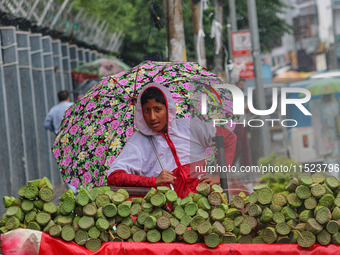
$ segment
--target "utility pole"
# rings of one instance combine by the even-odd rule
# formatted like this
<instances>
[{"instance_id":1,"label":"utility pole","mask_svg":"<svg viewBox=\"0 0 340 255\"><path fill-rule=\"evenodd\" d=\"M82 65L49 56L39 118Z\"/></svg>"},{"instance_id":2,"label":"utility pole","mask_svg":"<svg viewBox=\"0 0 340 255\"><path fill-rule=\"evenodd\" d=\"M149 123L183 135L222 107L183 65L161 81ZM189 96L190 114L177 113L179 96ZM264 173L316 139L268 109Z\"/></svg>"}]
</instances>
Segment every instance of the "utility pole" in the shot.
<instances>
[{"instance_id":1,"label":"utility pole","mask_svg":"<svg viewBox=\"0 0 340 255\"><path fill-rule=\"evenodd\" d=\"M167 36L168 46L167 44L168 50L168 57L169 61L176 61L185 62L187 61L186 52L183 21L182 13L181 0L163 0L164 10L166 22Z\"/></svg>"},{"instance_id":2,"label":"utility pole","mask_svg":"<svg viewBox=\"0 0 340 255\"><path fill-rule=\"evenodd\" d=\"M228 57L230 62L233 62L233 58L232 37L232 32L233 32L237 31L238 27L237 29L236 11L235 0L229 0L229 10L230 8L229 18L231 22L231 24L227 24L228 45ZM225 67L227 82L233 82L231 79L229 69L229 65L228 59L226 59L227 63L225 63Z\"/></svg>"},{"instance_id":3,"label":"utility pole","mask_svg":"<svg viewBox=\"0 0 340 255\"><path fill-rule=\"evenodd\" d=\"M238 28L237 27L236 10L235 0L229 0L230 15L231 25L231 30L233 31L237 31Z\"/></svg>"},{"instance_id":4,"label":"utility pole","mask_svg":"<svg viewBox=\"0 0 340 255\"><path fill-rule=\"evenodd\" d=\"M223 28L222 30L223 18L223 0L215 0L214 3L215 8L214 9L214 20L215 20L213 25L215 30L215 45L214 66L214 73L218 75L220 77L224 77L223 64L223 43L222 38L223 32L222 34Z\"/></svg>"},{"instance_id":5,"label":"utility pole","mask_svg":"<svg viewBox=\"0 0 340 255\"><path fill-rule=\"evenodd\" d=\"M263 87L262 74L262 65L260 53L260 46L258 26L256 6L255 0L247 0L248 13L250 30L251 30L252 46L252 51L254 67L255 81L255 100L257 109L261 110L265 110L266 108L265 92ZM269 156L270 152L270 136L269 127L267 122L264 116L258 116L257 118L262 120L264 124L263 126L258 128L254 128L254 132L259 133L253 137L254 141L253 144L255 144L259 147L258 150L254 151L257 155L253 155L256 160L261 157Z\"/></svg>"},{"instance_id":6,"label":"utility pole","mask_svg":"<svg viewBox=\"0 0 340 255\"><path fill-rule=\"evenodd\" d=\"M195 0L192 0L192 18L193 22L194 40L195 54L197 62L204 67L208 67L206 65L205 42L204 40L203 23L202 21L203 17L203 5L202 7L203 0L199 1Z\"/></svg>"}]
</instances>

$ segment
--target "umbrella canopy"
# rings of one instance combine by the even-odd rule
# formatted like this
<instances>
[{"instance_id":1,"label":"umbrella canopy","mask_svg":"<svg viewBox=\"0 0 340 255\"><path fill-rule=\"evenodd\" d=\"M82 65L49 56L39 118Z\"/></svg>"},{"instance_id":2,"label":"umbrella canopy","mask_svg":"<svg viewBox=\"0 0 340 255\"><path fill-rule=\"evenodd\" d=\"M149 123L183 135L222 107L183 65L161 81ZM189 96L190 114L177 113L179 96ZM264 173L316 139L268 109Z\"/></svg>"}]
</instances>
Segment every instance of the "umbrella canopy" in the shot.
<instances>
[{"instance_id":1,"label":"umbrella canopy","mask_svg":"<svg viewBox=\"0 0 340 255\"><path fill-rule=\"evenodd\" d=\"M100 186L105 184L107 171L135 130L134 123L134 102L143 86L149 83L159 83L169 88L174 99L178 118L185 118L196 117L208 121L215 118L237 121L237 117L232 114L232 99L230 91L226 89L221 89L218 94L210 85L223 83L218 77L195 63L178 63L156 62L148 61L141 64L125 72L104 78L66 111L60 129L53 146L53 152L61 170L64 181L76 187L85 187ZM200 111L201 105L200 99L203 92L208 96L208 113L203 116ZM213 160L214 154L210 149L206 156ZM231 125L227 126L232 129Z\"/></svg>"},{"instance_id":2,"label":"umbrella canopy","mask_svg":"<svg viewBox=\"0 0 340 255\"><path fill-rule=\"evenodd\" d=\"M131 68L121 61L115 58L110 59L106 59L104 58L102 59L98 59L92 62L87 63L76 68L72 70L72 75L74 80L78 82L82 82L86 79L93 79L105 76L112 75L113 75L122 71L125 71Z\"/></svg>"},{"instance_id":3,"label":"umbrella canopy","mask_svg":"<svg viewBox=\"0 0 340 255\"><path fill-rule=\"evenodd\" d=\"M340 78L328 78L324 79L321 79L314 82L306 87L311 93L312 97L314 95L322 95L331 94L335 93L340 92Z\"/></svg>"}]
</instances>

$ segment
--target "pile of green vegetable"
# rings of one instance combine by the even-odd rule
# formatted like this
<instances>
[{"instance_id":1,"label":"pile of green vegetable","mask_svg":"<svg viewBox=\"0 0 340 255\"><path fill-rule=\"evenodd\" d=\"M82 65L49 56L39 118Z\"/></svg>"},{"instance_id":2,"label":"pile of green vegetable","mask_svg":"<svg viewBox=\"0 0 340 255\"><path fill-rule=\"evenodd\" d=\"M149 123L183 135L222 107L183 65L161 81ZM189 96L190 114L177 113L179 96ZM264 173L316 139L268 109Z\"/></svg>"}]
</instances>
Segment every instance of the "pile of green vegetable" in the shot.
<instances>
[{"instance_id":1,"label":"pile of green vegetable","mask_svg":"<svg viewBox=\"0 0 340 255\"><path fill-rule=\"evenodd\" d=\"M260 184L254 187L254 192L247 196L243 193L233 197L230 202L220 186L201 183L197 186L197 193L191 193L183 199L177 197L176 192L164 186L150 189L144 198L133 198L129 200L129 194L123 188L115 192L108 187L94 188L90 191L83 189L75 196L70 189L60 197L60 202L57 206L51 201L54 195L50 181L46 178L31 181L17 191L20 198L4 197L4 204L7 210L0 223L0 231L3 233L19 227L44 231L54 237L60 237L66 241L73 241L93 251L98 250L103 242L114 241L149 242L180 242L193 243L204 242L207 247L214 248L220 243L297 243L302 247L309 247L316 243L326 245L331 243L340 244L340 234L339 230L340 216L340 196L339 179L322 173L318 173L311 176L306 174L291 178L287 184L284 191L276 194L265 184Z\"/></svg>"},{"instance_id":2,"label":"pile of green vegetable","mask_svg":"<svg viewBox=\"0 0 340 255\"><path fill-rule=\"evenodd\" d=\"M290 170L287 172L280 171L276 172L268 172L262 175L259 179L262 182L266 183L271 190L275 193L281 192L285 190L285 187L291 177L295 176L298 169L299 173L301 164L296 162L292 159L284 155L278 156L274 151L267 157L261 157L258 161L258 165L260 165L268 167L272 166L273 167L279 166L286 167Z\"/></svg>"}]
</instances>

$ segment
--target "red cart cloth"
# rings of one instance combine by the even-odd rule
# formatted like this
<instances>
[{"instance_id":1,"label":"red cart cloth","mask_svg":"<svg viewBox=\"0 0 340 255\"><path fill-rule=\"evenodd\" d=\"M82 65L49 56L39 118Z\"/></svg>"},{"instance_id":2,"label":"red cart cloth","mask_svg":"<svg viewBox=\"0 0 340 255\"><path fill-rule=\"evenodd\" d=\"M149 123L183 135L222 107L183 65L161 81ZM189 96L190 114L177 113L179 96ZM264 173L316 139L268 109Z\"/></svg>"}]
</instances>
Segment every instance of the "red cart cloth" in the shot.
<instances>
[{"instance_id":1,"label":"red cart cloth","mask_svg":"<svg viewBox=\"0 0 340 255\"><path fill-rule=\"evenodd\" d=\"M247 254L256 255L270 255L274 254L287 255L321 255L340 254L340 246L332 244L327 246L316 244L307 249L302 248L295 244L257 244L240 243L220 244L214 249L207 248L203 243L194 244L178 243L147 243L119 242L111 242L103 243L100 249L96 251L89 251L84 247L80 246L73 242L66 242L58 238L54 238L47 234L31 230L21 229L12 231L1 235L1 244L3 255L33 255L37 254L42 255L65 255L69 254L76 255L86 255L90 254L101 255L172 255L180 254L187 255L243 255ZM40 242L40 250L36 251L36 245Z\"/></svg>"}]
</instances>

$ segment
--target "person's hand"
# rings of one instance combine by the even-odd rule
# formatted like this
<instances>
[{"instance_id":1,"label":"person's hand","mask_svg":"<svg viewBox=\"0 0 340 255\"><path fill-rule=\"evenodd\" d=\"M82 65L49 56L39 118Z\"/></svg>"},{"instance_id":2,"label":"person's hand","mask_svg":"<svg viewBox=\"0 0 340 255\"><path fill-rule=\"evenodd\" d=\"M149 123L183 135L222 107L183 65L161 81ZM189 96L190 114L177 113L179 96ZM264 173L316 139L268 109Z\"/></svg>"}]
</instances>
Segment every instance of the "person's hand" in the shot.
<instances>
[{"instance_id":1,"label":"person's hand","mask_svg":"<svg viewBox=\"0 0 340 255\"><path fill-rule=\"evenodd\" d=\"M155 182L156 186L160 186L164 185L169 184L169 183L174 184L174 180L177 178L173 176L173 172L167 170L163 170L156 178Z\"/></svg>"},{"instance_id":2,"label":"person's hand","mask_svg":"<svg viewBox=\"0 0 340 255\"><path fill-rule=\"evenodd\" d=\"M219 176L209 176L208 174L204 176L199 180L200 184L202 182L208 183L211 187L214 184L220 184L220 180Z\"/></svg>"}]
</instances>

